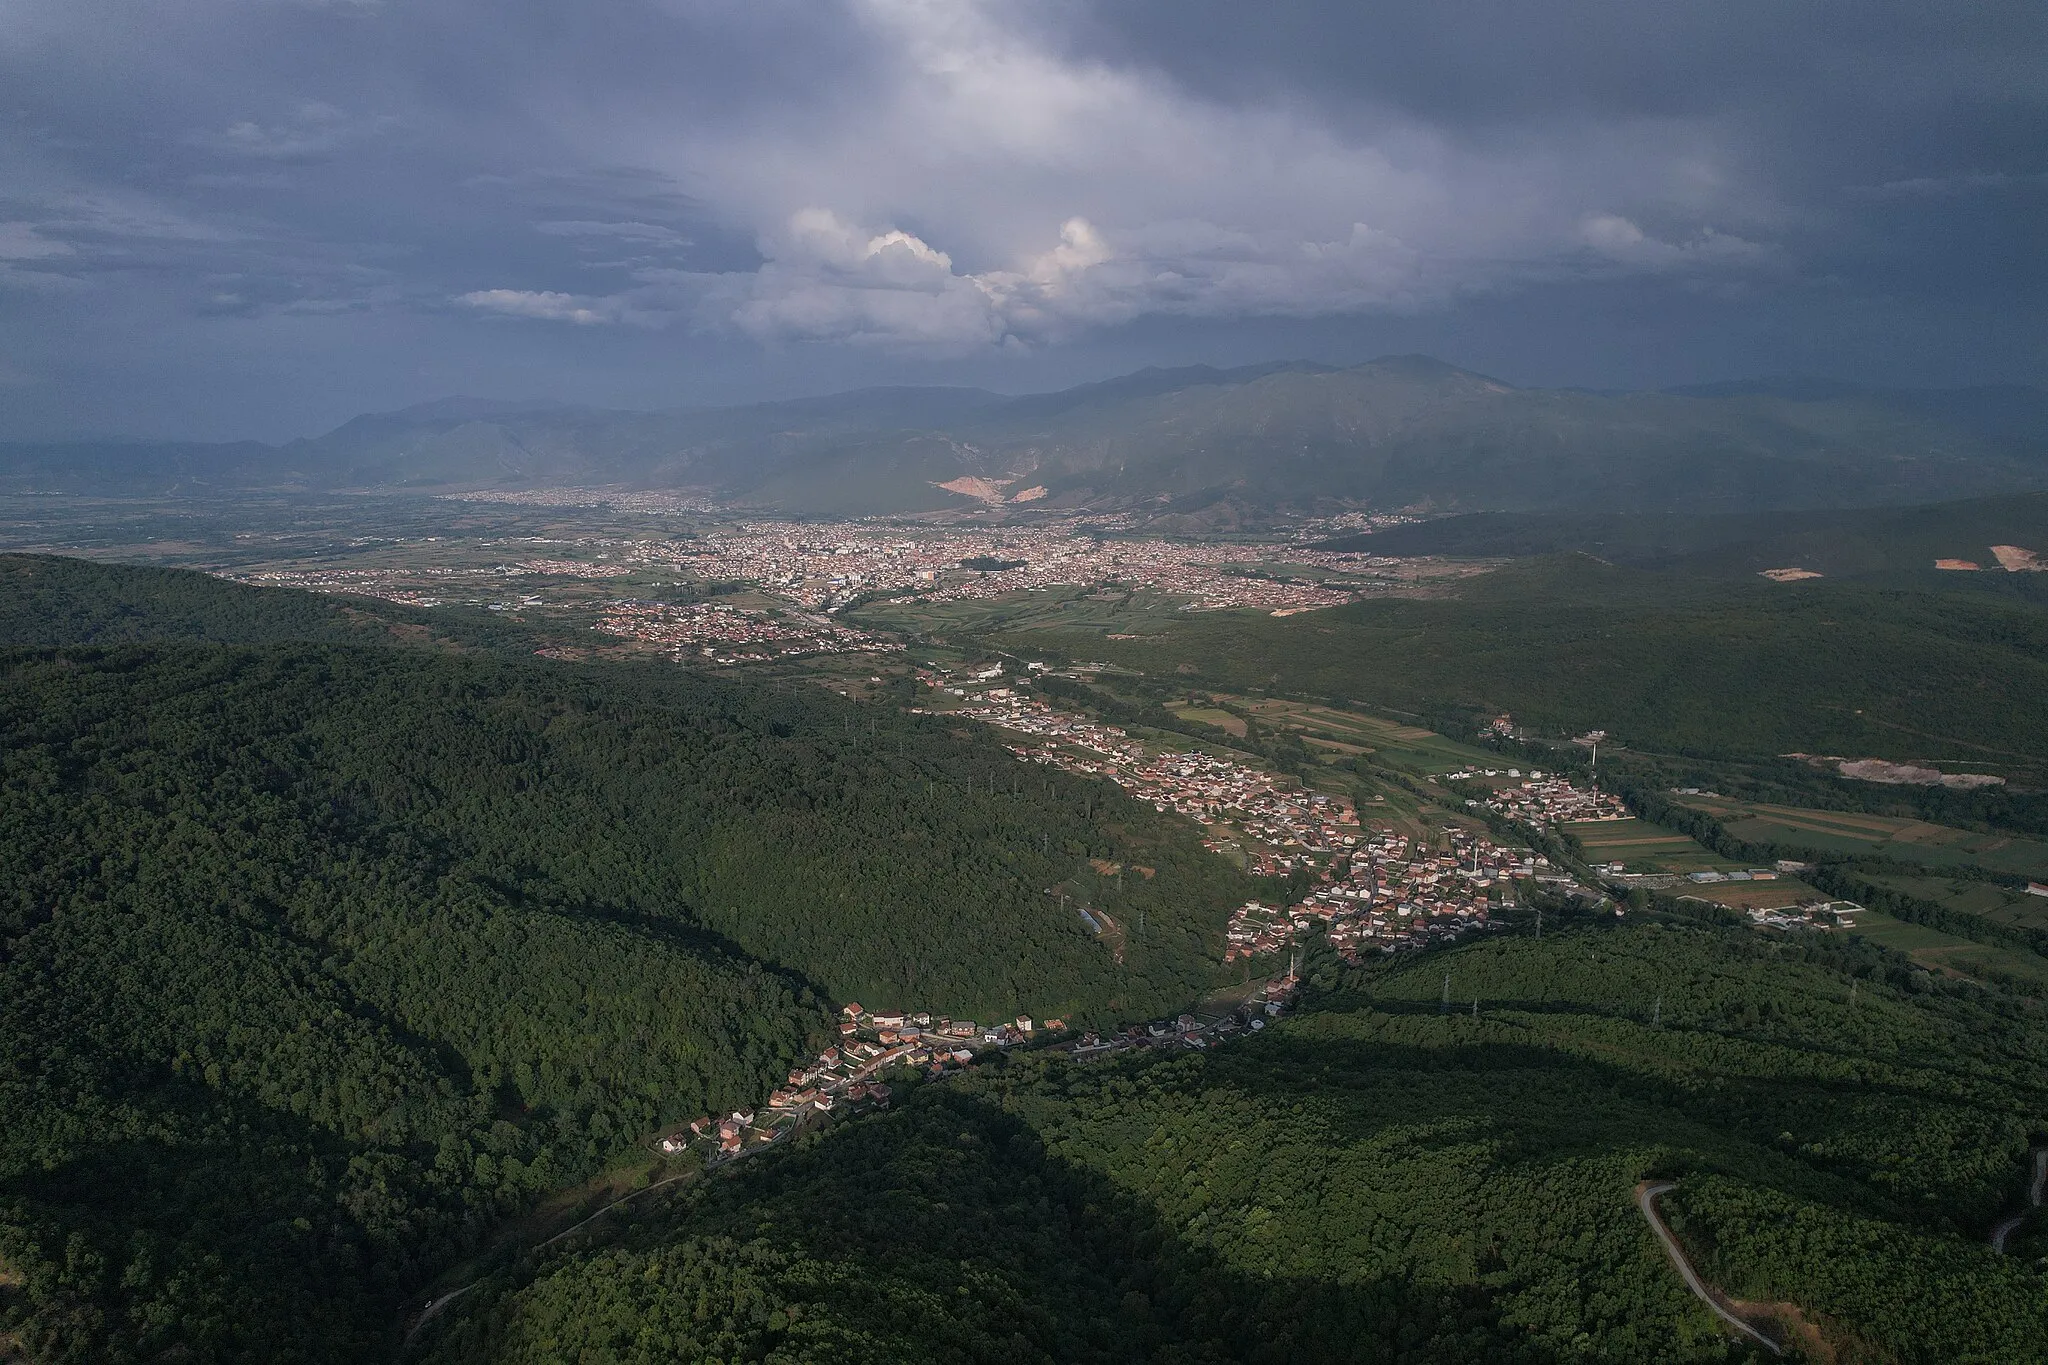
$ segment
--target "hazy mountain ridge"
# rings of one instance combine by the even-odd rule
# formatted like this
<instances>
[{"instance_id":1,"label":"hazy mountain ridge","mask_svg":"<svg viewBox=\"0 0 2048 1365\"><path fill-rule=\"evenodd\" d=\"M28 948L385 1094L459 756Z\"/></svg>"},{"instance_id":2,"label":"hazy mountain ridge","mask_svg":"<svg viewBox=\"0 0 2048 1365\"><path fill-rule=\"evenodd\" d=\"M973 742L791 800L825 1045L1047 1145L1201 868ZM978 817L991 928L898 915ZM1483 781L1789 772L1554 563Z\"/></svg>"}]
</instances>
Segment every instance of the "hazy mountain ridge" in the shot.
<instances>
[{"instance_id":1,"label":"hazy mountain ridge","mask_svg":"<svg viewBox=\"0 0 2048 1365\"><path fill-rule=\"evenodd\" d=\"M284 445L0 446L0 487L11 491L174 492L191 487L490 489L567 485L702 489L734 504L795 513L909 512L1007 498L1032 487L1038 507L1217 507L1221 514L1349 503L1464 511L1743 511L1920 502L2036 487L2048 480L2048 395L2021 389L1880 392L1764 380L1685 391L1614 394L1519 387L1413 355L1342 369L1302 362L1147 371L1057 392L1013 397L961 388L890 388L735 407L643 413L458 398L357 418L323 436ZM939 487L964 478L987 481L972 495Z\"/></svg>"}]
</instances>

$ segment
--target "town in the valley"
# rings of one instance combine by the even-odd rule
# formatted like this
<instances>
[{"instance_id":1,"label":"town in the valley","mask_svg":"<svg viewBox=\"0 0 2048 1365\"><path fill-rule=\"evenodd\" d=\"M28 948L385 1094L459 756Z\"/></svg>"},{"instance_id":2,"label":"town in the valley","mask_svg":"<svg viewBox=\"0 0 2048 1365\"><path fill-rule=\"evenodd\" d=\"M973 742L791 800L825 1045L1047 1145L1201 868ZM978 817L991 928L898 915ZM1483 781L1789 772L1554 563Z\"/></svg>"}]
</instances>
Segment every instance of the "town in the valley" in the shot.
<instances>
[{"instance_id":1,"label":"town in the valley","mask_svg":"<svg viewBox=\"0 0 2048 1365\"><path fill-rule=\"evenodd\" d=\"M732 645L734 661L832 649L861 633L826 628L826 619L854 606L879 600L937 605L1059 589L1109 589L1162 595L1188 611L1239 609L1286 615L1345 603L1471 570L1455 564L1324 549L1292 538L1205 543L1145 535L1120 528L1115 517L1064 517L1021 526L936 526L886 519L841 522L708 520L696 529L669 533L374 540L315 564L251 561L215 570L235 581L373 596L412 606L464 605L515 612L557 605L565 596L588 605L590 588L616 582L629 590L597 600L606 615L599 628L623 638L717 655ZM649 587L742 590L744 600L723 600L724 613L667 612L661 594L630 595Z\"/></svg>"},{"instance_id":2,"label":"town in the valley","mask_svg":"<svg viewBox=\"0 0 2048 1365\"><path fill-rule=\"evenodd\" d=\"M975 1065L978 1057L991 1050L1043 1044L1082 1061L1135 1048L1206 1049L1236 1036L1260 1030L1292 1000L1299 982L1292 968L1244 992L1242 1001L1226 1010L1134 1025L1111 1035L1069 1029L1065 1020L1023 1017L987 1024L932 1015L868 1009L853 1001L841 1007L838 1042L790 1070L784 1083L759 1108L699 1118L658 1138L655 1146L667 1156L697 1150L713 1163L748 1155L790 1138L823 1115L849 1114L889 1106L892 1090L882 1075L905 1068L936 1081Z\"/></svg>"},{"instance_id":3,"label":"town in the valley","mask_svg":"<svg viewBox=\"0 0 2048 1365\"><path fill-rule=\"evenodd\" d=\"M1350 801L1297 785L1262 769L1199 751L1156 751L1120 727L1055 707L1031 693L1026 680L1044 665L1022 665L1023 678L1008 678L998 662L954 673L921 667L916 675L952 715L997 727L1019 759L1109 780L1157 809L1175 811L1203 826L1208 848L1241 856L1248 870L1270 876L1305 870L1314 888L1290 905L1248 902L1233 913L1225 931L1226 961L1277 960L1317 932L1344 958L1417 950L1499 927L1521 881L1577 887L1577 879L1546 857L1453 825L1432 840L1361 822ZM1260 1030L1290 1002L1300 983L1292 958L1284 972L1248 986L1232 1008L1136 1025L1108 1037L1070 1030L1062 1019L979 1022L845 1005L837 1043L790 1072L785 1083L757 1109L701 1118L659 1139L666 1154L697 1150L713 1161L731 1160L774 1145L826 1114L852 1113L890 1103L884 1074L903 1067L937 1080L973 1064L985 1050L1050 1045L1080 1060L1137 1047L1203 1050ZM1613 798L1553 775L1533 773L1521 785L1504 786L1503 809L1540 820L1581 819L1588 810L1609 810ZM1074 910L1099 933L1107 927L1101 911L1077 904Z\"/></svg>"},{"instance_id":4,"label":"town in the valley","mask_svg":"<svg viewBox=\"0 0 2048 1365\"><path fill-rule=\"evenodd\" d=\"M1349 959L1452 941L1490 926L1490 915L1513 904L1517 880L1555 881L1571 886L1574 878L1543 857L1453 825L1431 841L1392 829L1363 827L1352 803L1239 762L1198 751L1153 752L1121 728L1065 711L1014 687L990 686L948 712L981 720L1013 735L1010 746L1019 757L1110 780L1159 809L1176 811L1206 827L1205 844L1213 850L1240 854L1251 872L1275 877L1301 868L1313 874L1319 886L1296 904L1282 907L1248 903L1235 912L1226 931L1228 960L1278 952L1320 922L1330 945ZM1561 778L1546 779L1546 793L1572 788ZM1604 797L1582 790L1574 810ZM966 687L943 687L965 699ZM982 669L976 681L990 682L990 670Z\"/></svg>"},{"instance_id":5,"label":"town in the valley","mask_svg":"<svg viewBox=\"0 0 2048 1365\"><path fill-rule=\"evenodd\" d=\"M607 603L595 629L721 665L765 662L804 655L900 651L902 644L888 641L813 612L771 613L719 602L678 605L622 600Z\"/></svg>"},{"instance_id":6,"label":"town in the valley","mask_svg":"<svg viewBox=\"0 0 2048 1365\"><path fill-rule=\"evenodd\" d=\"M1226 748L1151 740L1048 697L1047 675L1090 677L1088 667L982 656L944 664L906 649L919 636L880 626L860 608L1075 601L1146 599L1150 611L1250 611L1283 616L1422 587L1471 567L1321 548L1316 540L1354 527L1344 519L1261 540L1198 542L1142 534L1123 516L1050 516L1022 524L933 524L884 519L836 522L720 519L696 503L655 504L620 493L602 505L633 514L705 517L686 532L471 539L452 557L434 538L385 546L374 562L225 567L218 572L243 581L367 595L416 606L467 605L514 613L565 611L587 637L693 665L726 668L800 661L842 691L846 672L907 675L918 685L914 709L987 724L1019 760L1099 779L1201 826L1205 846L1295 893L1239 905L1222 928L1224 962L1286 968L1243 984L1223 1008L1137 1025L1108 1036L1026 1017L986 1023L846 1004L835 1043L797 1067L754 1109L701 1118L656 1139L661 1151L726 1162L774 1146L822 1119L888 1105L891 1075L944 1079L994 1050L1052 1047L1081 1060L1137 1047L1203 1050L1262 1029L1298 990L1298 949L1318 940L1352 964L1499 931L1532 885L1599 905L1645 880L1617 863L1564 866L1520 841L1534 833L1630 819L1618 796L1559 773L1502 764L1435 769L1439 806L1464 812L1434 824L1364 817L1354 797L1319 789ZM1844 901L1750 909L1755 926L1772 931L1842 927L1859 908ZM1124 933L1104 909L1075 901L1070 910L1115 953ZM1759 871L1693 871L1692 882L1769 876ZM520 495L576 505L575 489ZM1510 717L1499 718L1494 737L1519 738Z\"/></svg>"}]
</instances>

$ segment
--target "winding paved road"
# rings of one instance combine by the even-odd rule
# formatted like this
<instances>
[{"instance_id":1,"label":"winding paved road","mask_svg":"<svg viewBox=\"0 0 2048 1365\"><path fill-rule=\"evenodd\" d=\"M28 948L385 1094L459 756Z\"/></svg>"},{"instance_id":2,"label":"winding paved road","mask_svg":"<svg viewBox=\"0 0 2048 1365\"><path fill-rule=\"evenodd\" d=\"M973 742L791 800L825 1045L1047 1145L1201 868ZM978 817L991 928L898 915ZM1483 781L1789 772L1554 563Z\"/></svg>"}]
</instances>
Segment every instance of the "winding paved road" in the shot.
<instances>
[{"instance_id":1,"label":"winding paved road","mask_svg":"<svg viewBox=\"0 0 2048 1365\"><path fill-rule=\"evenodd\" d=\"M2028 1193L2028 1204L2018 1212L1998 1224L1991 1233L1990 1244L1994 1250L2003 1253L2009 1237L2034 1209L2043 1205L2044 1187L2048 1187L2048 1147L2038 1147L2032 1150L2033 1170Z\"/></svg>"},{"instance_id":2,"label":"winding paved road","mask_svg":"<svg viewBox=\"0 0 2048 1365\"><path fill-rule=\"evenodd\" d=\"M1757 1341L1774 1355L1783 1355L1780 1346L1723 1305L1697 1273L1676 1237L1656 1210L1654 1202L1661 1195L1675 1188L1675 1182L1644 1182L1637 1187L1636 1202L1690 1290L1721 1319L1741 1333Z\"/></svg>"}]
</instances>

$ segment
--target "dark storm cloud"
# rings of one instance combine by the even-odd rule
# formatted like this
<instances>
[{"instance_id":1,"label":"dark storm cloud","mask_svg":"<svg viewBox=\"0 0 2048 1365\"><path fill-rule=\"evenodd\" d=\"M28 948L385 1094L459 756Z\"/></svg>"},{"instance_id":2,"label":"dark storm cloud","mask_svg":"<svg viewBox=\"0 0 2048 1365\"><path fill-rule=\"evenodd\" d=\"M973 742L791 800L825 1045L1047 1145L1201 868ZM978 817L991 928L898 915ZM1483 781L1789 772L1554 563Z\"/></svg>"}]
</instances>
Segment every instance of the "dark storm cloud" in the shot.
<instances>
[{"instance_id":1,"label":"dark storm cloud","mask_svg":"<svg viewBox=\"0 0 2048 1365\"><path fill-rule=\"evenodd\" d=\"M2041 227L2048 200L2048 10L2037 4L1475 3L1126 0L1048 5L996 0L637 0L606 6L472 0L190 0L180 5L11 0L0 47L0 432L113 429L276 434L456 388L641 403L695 401L887 379L966 379L1018 388L1161 360L1426 348L1536 381L1659 382L1789 367L1879 377L2038 378L2043 364Z\"/></svg>"},{"instance_id":2,"label":"dark storm cloud","mask_svg":"<svg viewBox=\"0 0 2048 1365\"><path fill-rule=\"evenodd\" d=\"M1157 64L1186 83L1230 99L1288 89L1342 102L1392 102L1430 120L1471 129L1580 115L1599 118L1688 117L1821 105L1834 110L1831 126L1855 111L1891 122L1924 106L2036 104L2042 92L2038 58L2048 21L2030 0L1964 0L1942 6L1878 0L1819 3L1746 0L1649 6L1625 0L1472 0L1451 6L1426 0L1386 0L1370 5L1334 5L1311 0L1272 0L1255 8L1216 0L1118 0L1068 9L1056 33L1069 53Z\"/></svg>"},{"instance_id":3,"label":"dark storm cloud","mask_svg":"<svg viewBox=\"0 0 2048 1365\"><path fill-rule=\"evenodd\" d=\"M1312 102L1338 122L1392 107L1473 143L1517 142L1572 123L1615 128L1659 124L1694 128L1719 151L1723 172L1743 180L1746 209L1796 246L1809 275L1865 267L1906 290L1999 283L2041 303L2038 254L2048 196L2048 7L2031 0L1975 0L1937 5L1890 0L1798 5L1755 0L1693 5L1642 5L1623 0L1478 0L1457 6L1410 0L1354 6L1287 0L1247 7L1210 0L1128 0L1074 9L1058 34L1074 56L1155 63L1182 84L1220 99L1294 98ZM1913 198L1951 200L1933 213L1903 204Z\"/></svg>"}]
</instances>

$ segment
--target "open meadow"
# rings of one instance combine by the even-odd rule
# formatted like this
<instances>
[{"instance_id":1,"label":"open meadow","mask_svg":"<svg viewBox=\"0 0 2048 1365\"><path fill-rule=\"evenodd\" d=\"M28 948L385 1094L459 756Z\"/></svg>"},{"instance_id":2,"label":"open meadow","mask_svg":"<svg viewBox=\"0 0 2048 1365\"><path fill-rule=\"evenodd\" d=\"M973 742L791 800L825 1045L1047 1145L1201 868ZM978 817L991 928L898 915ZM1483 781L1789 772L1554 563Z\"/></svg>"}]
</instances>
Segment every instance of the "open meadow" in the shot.
<instances>
[{"instance_id":1,"label":"open meadow","mask_svg":"<svg viewBox=\"0 0 2048 1365\"><path fill-rule=\"evenodd\" d=\"M1743 866L1711 852L1687 835L1639 818L1620 820L1570 822L1561 827L1581 844L1590 862L1623 862L1629 871L1683 874L1711 870L1725 871Z\"/></svg>"},{"instance_id":2,"label":"open meadow","mask_svg":"<svg viewBox=\"0 0 2048 1365\"><path fill-rule=\"evenodd\" d=\"M1967 830L1912 819L1845 811L1828 811L1744 801L1704 794L1684 797L1681 803L1713 815L1732 835L1756 842L1800 846L1855 855L1878 855L1908 862L1973 865L2014 875L2048 878L2048 844L2011 836Z\"/></svg>"},{"instance_id":3,"label":"open meadow","mask_svg":"<svg viewBox=\"0 0 2048 1365\"><path fill-rule=\"evenodd\" d=\"M1296 731L1309 743L1339 753L1347 751L1372 755L1383 762L1433 775L1479 764L1501 762L1498 754L1452 740L1423 727L1373 715L1355 708L1275 697L1218 696L1222 700L1267 727Z\"/></svg>"},{"instance_id":4,"label":"open meadow","mask_svg":"<svg viewBox=\"0 0 2048 1365\"><path fill-rule=\"evenodd\" d=\"M2035 954L1993 944L1980 943L1924 925L1903 921L1869 909L1858 913L1853 933L1906 955L1919 965L1978 980L1993 978L2008 980L2032 992L2048 991L2048 962Z\"/></svg>"},{"instance_id":5,"label":"open meadow","mask_svg":"<svg viewBox=\"0 0 2048 1365\"><path fill-rule=\"evenodd\" d=\"M1872 881L1954 910L2021 928L2048 929L2048 898L1991 882L1934 875L1916 876L1873 875Z\"/></svg>"}]
</instances>

